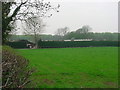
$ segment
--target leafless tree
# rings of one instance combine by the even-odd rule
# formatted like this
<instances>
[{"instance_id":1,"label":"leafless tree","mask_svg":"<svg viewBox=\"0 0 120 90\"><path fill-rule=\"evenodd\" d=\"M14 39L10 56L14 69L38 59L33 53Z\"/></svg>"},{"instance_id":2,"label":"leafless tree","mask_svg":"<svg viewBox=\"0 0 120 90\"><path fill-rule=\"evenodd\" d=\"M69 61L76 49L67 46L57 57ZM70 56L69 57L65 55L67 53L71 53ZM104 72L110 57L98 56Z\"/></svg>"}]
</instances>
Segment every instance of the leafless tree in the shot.
<instances>
[{"instance_id":1,"label":"leafless tree","mask_svg":"<svg viewBox=\"0 0 120 90\"><path fill-rule=\"evenodd\" d=\"M10 24L10 23L15 21L18 20L23 21L33 16L33 15L41 17L48 17L52 16L52 13L48 14L46 13L49 11L53 10L57 12L59 12L58 9L60 7L59 3L58 6L52 6L50 2L46 2L43 0L16 0L13 2L2 2L2 23L3 27L2 27L3 43L5 42L7 37L11 31Z\"/></svg>"},{"instance_id":2,"label":"leafless tree","mask_svg":"<svg viewBox=\"0 0 120 90\"><path fill-rule=\"evenodd\" d=\"M79 28L77 31L76 29L76 33L86 34L90 32L92 29L89 25L85 25L83 26L81 27L83 28Z\"/></svg>"},{"instance_id":3,"label":"leafless tree","mask_svg":"<svg viewBox=\"0 0 120 90\"><path fill-rule=\"evenodd\" d=\"M40 35L41 33L44 29L46 25L47 24L44 24L42 19L38 17L33 16L33 17L28 18L25 22L26 28L24 27L23 26L24 30L24 34L27 35L33 35L34 37L34 41L36 45L35 48L38 48L38 42L40 39Z\"/></svg>"},{"instance_id":4,"label":"leafless tree","mask_svg":"<svg viewBox=\"0 0 120 90\"><path fill-rule=\"evenodd\" d=\"M91 31L93 29L88 25L84 25L81 29L83 33L87 33Z\"/></svg>"},{"instance_id":5,"label":"leafless tree","mask_svg":"<svg viewBox=\"0 0 120 90\"><path fill-rule=\"evenodd\" d=\"M64 36L65 35L69 32L69 28L67 27L63 27L65 28L58 28L57 32L56 30L56 35L60 36Z\"/></svg>"}]
</instances>

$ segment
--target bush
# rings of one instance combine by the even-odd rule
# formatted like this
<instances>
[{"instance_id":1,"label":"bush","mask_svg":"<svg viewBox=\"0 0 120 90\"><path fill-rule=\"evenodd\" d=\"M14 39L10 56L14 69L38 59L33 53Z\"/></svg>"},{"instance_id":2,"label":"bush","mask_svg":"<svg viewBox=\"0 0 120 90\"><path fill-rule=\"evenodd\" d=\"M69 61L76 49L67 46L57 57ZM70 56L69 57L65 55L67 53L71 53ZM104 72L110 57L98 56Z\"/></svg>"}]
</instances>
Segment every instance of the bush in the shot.
<instances>
[{"instance_id":1,"label":"bush","mask_svg":"<svg viewBox=\"0 0 120 90\"><path fill-rule=\"evenodd\" d=\"M13 49L7 46L4 46L2 49L2 87L5 88L23 88L24 86L30 82L29 78L31 75L32 74L33 70L29 68L28 63L29 65L29 61L24 58L16 53Z\"/></svg>"}]
</instances>

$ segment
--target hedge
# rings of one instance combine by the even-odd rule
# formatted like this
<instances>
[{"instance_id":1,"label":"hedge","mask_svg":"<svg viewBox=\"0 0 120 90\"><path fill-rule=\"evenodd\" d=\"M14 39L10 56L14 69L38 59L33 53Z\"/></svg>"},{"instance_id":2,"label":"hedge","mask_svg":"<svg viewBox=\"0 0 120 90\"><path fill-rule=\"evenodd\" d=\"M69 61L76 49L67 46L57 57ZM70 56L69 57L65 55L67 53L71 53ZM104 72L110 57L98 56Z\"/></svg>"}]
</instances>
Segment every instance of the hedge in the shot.
<instances>
[{"instance_id":1,"label":"hedge","mask_svg":"<svg viewBox=\"0 0 120 90\"><path fill-rule=\"evenodd\" d=\"M92 47L105 46L119 46L118 41L40 41L38 45L39 45L40 48L59 48L72 47Z\"/></svg>"},{"instance_id":2,"label":"hedge","mask_svg":"<svg viewBox=\"0 0 120 90\"><path fill-rule=\"evenodd\" d=\"M19 41L12 42L8 42L5 44L13 48L28 48L30 47L26 45L29 44L34 44L26 40L21 40Z\"/></svg>"},{"instance_id":3,"label":"hedge","mask_svg":"<svg viewBox=\"0 0 120 90\"><path fill-rule=\"evenodd\" d=\"M39 41L38 43L38 47L41 48L59 48L74 47L93 47L108 46L119 46L118 43L118 41ZM7 45L11 46L13 48L30 48L26 45L31 42L20 41L18 42L8 42Z\"/></svg>"},{"instance_id":4,"label":"hedge","mask_svg":"<svg viewBox=\"0 0 120 90\"><path fill-rule=\"evenodd\" d=\"M18 52L17 52L13 49L7 46L2 46L2 86L3 90L6 88L6 89L9 88L23 88L27 87L27 84L31 82L31 79L30 78L34 70L32 69L34 68L30 68L29 65L29 60L26 59L20 55L19 54Z\"/></svg>"}]
</instances>

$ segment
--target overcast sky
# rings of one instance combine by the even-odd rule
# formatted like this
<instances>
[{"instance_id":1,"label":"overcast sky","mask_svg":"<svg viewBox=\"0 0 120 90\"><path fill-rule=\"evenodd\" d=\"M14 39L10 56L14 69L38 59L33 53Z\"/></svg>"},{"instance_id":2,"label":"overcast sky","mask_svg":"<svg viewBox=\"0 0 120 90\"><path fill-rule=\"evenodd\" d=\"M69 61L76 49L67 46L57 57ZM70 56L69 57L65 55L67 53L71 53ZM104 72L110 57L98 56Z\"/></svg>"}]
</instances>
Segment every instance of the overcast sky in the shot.
<instances>
[{"instance_id":1,"label":"overcast sky","mask_svg":"<svg viewBox=\"0 0 120 90\"><path fill-rule=\"evenodd\" d=\"M74 31L80 28L84 25L89 25L92 29L93 32L118 32L118 0L46 0L51 2L51 4L55 5L60 4L59 14L53 11L52 10L53 16L49 18L45 18L44 21L47 25L47 26L44 32L46 34L54 34L55 32L58 28L62 28L66 26L69 27L70 31ZM23 30L19 31L19 34L23 32L21 31Z\"/></svg>"}]
</instances>

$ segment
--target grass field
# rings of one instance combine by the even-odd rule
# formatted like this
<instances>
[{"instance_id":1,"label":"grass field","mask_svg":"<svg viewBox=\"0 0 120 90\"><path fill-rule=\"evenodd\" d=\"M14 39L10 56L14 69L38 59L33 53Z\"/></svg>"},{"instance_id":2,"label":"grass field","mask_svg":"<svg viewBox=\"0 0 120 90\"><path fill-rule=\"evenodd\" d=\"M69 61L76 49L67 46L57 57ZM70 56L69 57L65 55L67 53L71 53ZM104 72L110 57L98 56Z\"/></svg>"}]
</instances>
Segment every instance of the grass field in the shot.
<instances>
[{"instance_id":1,"label":"grass field","mask_svg":"<svg viewBox=\"0 0 120 90\"><path fill-rule=\"evenodd\" d=\"M20 54L30 60L30 66L35 68L37 70L36 71L31 77L32 80L33 78L33 82L32 83L28 85L28 87L47 88L114 88L118 86L118 48L116 47L88 47L84 48L61 48L41 49L25 49L17 50Z\"/></svg>"}]
</instances>

